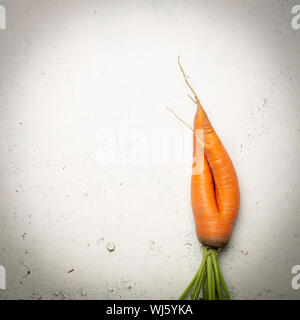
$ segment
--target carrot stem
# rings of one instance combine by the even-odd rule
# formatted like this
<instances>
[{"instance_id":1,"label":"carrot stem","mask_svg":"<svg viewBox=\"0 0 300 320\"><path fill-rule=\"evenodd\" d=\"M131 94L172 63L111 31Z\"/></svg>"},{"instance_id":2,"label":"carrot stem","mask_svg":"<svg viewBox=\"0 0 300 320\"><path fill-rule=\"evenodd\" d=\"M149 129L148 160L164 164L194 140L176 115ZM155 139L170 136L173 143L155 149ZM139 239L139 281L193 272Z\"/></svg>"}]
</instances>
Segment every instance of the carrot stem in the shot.
<instances>
[{"instance_id":1,"label":"carrot stem","mask_svg":"<svg viewBox=\"0 0 300 320\"><path fill-rule=\"evenodd\" d=\"M201 286L199 294L201 293L201 289L202 291L202 297L198 296L198 299L201 300L206 300L205 290L207 277L207 271L205 268L205 272L203 277Z\"/></svg>"},{"instance_id":2,"label":"carrot stem","mask_svg":"<svg viewBox=\"0 0 300 320\"><path fill-rule=\"evenodd\" d=\"M184 300L187 295L190 291L197 277L199 270L199 268L194 277L187 287L179 298L179 300Z\"/></svg>"},{"instance_id":3,"label":"carrot stem","mask_svg":"<svg viewBox=\"0 0 300 320\"><path fill-rule=\"evenodd\" d=\"M194 299L194 295L199 282L199 280L202 270L203 267L201 265L198 271L196 279L194 283L194 284L190 298L190 300L193 300Z\"/></svg>"},{"instance_id":4,"label":"carrot stem","mask_svg":"<svg viewBox=\"0 0 300 320\"><path fill-rule=\"evenodd\" d=\"M217 266L220 279L225 295L226 299L229 300L230 300L229 290L228 292L228 290L224 279L220 268L219 263L217 263Z\"/></svg>"},{"instance_id":5,"label":"carrot stem","mask_svg":"<svg viewBox=\"0 0 300 320\"><path fill-rule=\"evenodd\" d=\"M213 266L214 271L215 275L216 284L216 288L218 299L222 300L222 294L220 284L220 280L218 267L216 255L216 251L215 250L211 250L211 254Z\"/></svg>"},{"instance_id":6,"label":"carrot stem","mask_svg":"<svg viewBox=\"0 0 300 320\"><path fill-rule=\"evenodd\" d=\"M194 298L195 292L197 288L200 283L199 282L203 273L205 266L206 261L208 254L207 255L207 250L204 246L203 252L203 256L202 261L200 266L199 271L197 275L196 281L193 288L191 296L191 300L195 299Z\"/></svg>"},{"instance_id":7,"label":"carrot stem","mask_svg":"<svg viewBox=\"0 0 300 320\"><path fill-rule=\"evenodd\" d=\"M194 300L198 300L199 298L199 294L200 296L201 289L203 286L204 280L205 282L206 272L206 267L204 264L203 272L199 281L199 282L196 293L194 299Z\"/></svg>"},{"instance_id":8,"label":"carrot stem","mask_svg":"<svg viewBox=\"0 0 300 320\"><path fill-rule=\"evenodd\" d=\"M207 278L206 276L205 283L204 298L204 300L208 300L208 287Z\"/></svg>"},{"instance_id":9,"label":"carrot stem","mask_svg":"<svg viewBox=\"0 0 300 320\"><path fill-rule=\"evenodd\" d=\"M218 262L218 250L214 248L203 246L203 255L202 260L200 266L191 282L180 297L179 300L183 300L188 297L191 300L215 300L230 299L230 296ZM223 291L225 296L223 296Z\"/></svg>"},{"instance_id":10,"label":"carrot stem","mask_svg":"<svg viewBox=\"0 0 300 320\"><path fill-rule=\"evenodd\" d=\"M213 289L212 284L212 264L210 254L207 260L207 270L208 286L208 299L211 300L212 300L213 293L212 290Z\"/></svg>"}]
</instances>

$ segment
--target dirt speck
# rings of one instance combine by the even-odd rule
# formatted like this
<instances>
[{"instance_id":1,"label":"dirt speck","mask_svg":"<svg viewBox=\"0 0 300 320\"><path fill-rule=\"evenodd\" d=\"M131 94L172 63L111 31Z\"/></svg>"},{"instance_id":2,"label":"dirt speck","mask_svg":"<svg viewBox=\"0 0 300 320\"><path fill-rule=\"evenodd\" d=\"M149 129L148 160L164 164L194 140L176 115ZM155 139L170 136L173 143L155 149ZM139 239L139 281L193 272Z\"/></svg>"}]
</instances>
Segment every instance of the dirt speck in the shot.
<instances>
[{"instance_id":1,"label":"dirt speck","mask_svg":"<svg viewBox=\"0 0 300 320\"><path fill-rule=\"evenodd\" d=\"M97 243L98 245L104 240L104 236L99 236L97 239Z\"/></svg>"},{"instance_id":2,"label":"dirt speck","mask_svg":"<svg viewBox=\"0 0 300 320\"><path fill-rule=\"evenodd\" d=\"M116 251L115 250L115 244L111 242L108 242L106 248L107 246L107 250L110 252Z\"/></svg>"},{"instance_id":3,"label":"dirt speck","mask_svg":"<svg viewBox=\"0 0 300 320\"><path fill-rule=\"evenodd\" d=\"M188 241L186 241L185 244L186 247L191 247L192 246L192 242Z\"/></svg>"},{"instance_id":4,"label":"dirt speck","mask_svg":"<svg viewBox=\"0 0 300 320\"><path fill-rule=\"evenodd\" d=\"M25 278L31 274L31 272L29 266L26 265L23 261L22 259L19 263L20 265L24 266L27 270L26 274L23 276L21 277L24 278Z\"/></svg>"},{"instance_id":5,"label":"dirt speck","mask_svg":"<svg viewBox=\"0 0 300 320\"><path fill-rule=\"evenodd\" d=\"M108 291L108 292L112 293L114 290L110 285L107 289Z\"/></svg>"},{"instance_id":6,"label":"dirt speck","mask_svg":"<svg viewBox=\"0 0 300 320\"><path fill-rule=\"evenodd\" d=\"M62 300L66 299L66 298L62 291L57 291L54 293L53 294L54 297Z\"/></svg>"},{"instance_id":7,"label":"dirt speck","mask_svg":"<svg viewBox=\"0 0 300 320\"><path fill-rule=\"evenodd\" d=\"M84 297L88 295L87 294L84 289L81 289L80 291L80 295Z\"/></svg>"},{"instance_id":8,"label":"dirt speck","mask_svg":"<svg viewBox=\"0 0 300 320\"><path fill-rule=\"evenodd\" d=\"M67 271L67 273L71 273L74 272L74 269L71 269Z\"/></svg>"},{"instance_id":9,"label":"dirt speck","mask_svg":"<svg viewBox=\"0 0 300 320\"><path fill-rule=\"evenodd\" d=\"M124 289L131 290L132 286L130 282L130 280L126 279L124 279L122 280Z\"/></svg>"},{"instance_id":10,"label":"dirt speck","mask_svg":"<svg viewBox=\"0 0 300 320\"><path fill-rule=\"evenodd\" d=\"M151 250L154 250L155 246L155 242L156 241L153 240L149 241L148 245Z\"/></svg>"}]
</instances>

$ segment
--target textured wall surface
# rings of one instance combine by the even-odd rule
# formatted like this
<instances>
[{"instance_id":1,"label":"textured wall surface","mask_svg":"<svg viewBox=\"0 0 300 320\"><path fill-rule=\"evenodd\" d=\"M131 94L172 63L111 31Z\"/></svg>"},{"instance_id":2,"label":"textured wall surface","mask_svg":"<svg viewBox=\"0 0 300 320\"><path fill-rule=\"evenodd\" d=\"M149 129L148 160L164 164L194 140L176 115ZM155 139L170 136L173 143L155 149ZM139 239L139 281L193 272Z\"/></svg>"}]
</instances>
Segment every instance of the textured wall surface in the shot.
<instances>
[{"instance_id":1,"label":"textured wall surface","mask_svg":"<svg viewBox=\"0 0 300 320\"><path fill-rule=\"evenodd\" d=\"M1 0L0 4L6 8L7 28L0 31L0 263L7 269L7 290L0 290L0 299L176 299L198 268L202 254L195 234L190 201L191 133L163 107L170 106L188 123L192 123L195 106L187 97L188 92L176 62L179 53L192 83L233 160L239 176L241 192L241 210L231 242L221 255L220 262L232 295L236 299L300 299L300 292L291 288L291 268L300 262L300 143L300 58L300 30L293 30L291 26L293 1L220 1L182 1L24 0Z\"/></svg>"}]
</instances>

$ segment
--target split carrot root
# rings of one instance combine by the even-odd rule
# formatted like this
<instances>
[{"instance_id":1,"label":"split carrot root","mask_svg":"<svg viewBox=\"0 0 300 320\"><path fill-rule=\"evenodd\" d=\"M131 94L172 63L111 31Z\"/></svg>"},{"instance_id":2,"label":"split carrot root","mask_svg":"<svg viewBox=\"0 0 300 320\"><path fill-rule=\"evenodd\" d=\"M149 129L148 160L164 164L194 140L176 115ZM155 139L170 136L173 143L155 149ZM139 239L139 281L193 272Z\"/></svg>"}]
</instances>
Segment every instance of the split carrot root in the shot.
<instances>
[{"instance_id":1,"label":"split carrot root","mask_svg":"<svg viewBox=\"0 0 300 320\"><path fill-rule=\"evenodd\" d=\"M181 65L178 56L178 62L186 83L194 95L194 98L190 97L197 106L197 110L195 115L193 128L187 124L176 115L179 119L193 131L193 164L191 184L191 199L197 236L199 240L203 245L203 258L199 269L193 279L180 298L183 299L188 296L192 299L206 299L213 300L217 299L230 298L218 261L218 256L220 249L228 243L233 229L234 223L238 213L240 200L239 186L237 176L232 162L226 150L211 124L202 106L196 93L189 83L186 75Z\"/></svg>"}]
</instances>

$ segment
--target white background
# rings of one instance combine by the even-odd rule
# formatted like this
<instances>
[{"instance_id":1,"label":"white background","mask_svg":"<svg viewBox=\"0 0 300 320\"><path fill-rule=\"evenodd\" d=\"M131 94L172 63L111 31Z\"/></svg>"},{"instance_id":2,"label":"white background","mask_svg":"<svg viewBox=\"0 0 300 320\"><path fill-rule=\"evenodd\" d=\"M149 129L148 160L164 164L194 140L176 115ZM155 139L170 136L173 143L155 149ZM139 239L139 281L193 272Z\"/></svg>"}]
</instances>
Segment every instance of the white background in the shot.
<instances>
[{"instance_id":1,"label":"white background","mask_svg":"<svg viewBox=\"0 0 300 320\"><path fill-rule=\"evenodd\" d=\"M190 176L188 160L192 153L190 132L163 107L170 106L188 123L192 123L195 107L187 96L188 92L176 62L178 54L214 126L231 156L240 179L241 199L240 212L231 242L221 255L220 262L233 299L300 299L300 292L291 288L292 266L300 263L300 213L299 209L300 171L300 116L299 108L300 58L300 32L291 28L293 1L147 1L11 0L0 2L7 10L7 30L0 30L0 261L7 271L7 290L0 291L0 299L174 299L178 297L198 268L202 253L195 234L190 201ZM163 150L171 158L165 162L141 161L134 156L147 149L152 136L156 131L173 133L180 141L164 145ZM102 164L98 157L112 151L115 139L120 139L120 134L126 149L116 146L117 155L113 163ZM111 132L114 140L103 140L102 132ZM115 252L109 252L106 247L109 241L115 244ZM124 162L124 149L134 158ZM125 125L125 135L118 130Z\"/></svg>"}]
</instances>

